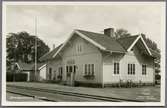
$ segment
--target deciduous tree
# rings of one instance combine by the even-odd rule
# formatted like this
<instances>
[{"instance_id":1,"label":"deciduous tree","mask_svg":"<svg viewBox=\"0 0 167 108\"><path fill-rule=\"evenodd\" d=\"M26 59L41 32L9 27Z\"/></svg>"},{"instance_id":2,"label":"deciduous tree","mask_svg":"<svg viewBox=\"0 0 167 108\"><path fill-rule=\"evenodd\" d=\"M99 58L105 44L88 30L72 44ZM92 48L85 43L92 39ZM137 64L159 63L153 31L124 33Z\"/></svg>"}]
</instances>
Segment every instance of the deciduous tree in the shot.
<instances>
[{"instance_id":1,"label":"deciduous tree","mask_svg":"<svg viewBox=\"0 0 167 108\"><path fill-rule=\"evenodd\" d=\"M20 61L27 63L30 63L35 61L35 38L37 41L37 60L42 56L49 51L49 47L40 39L36 36L28 34L30 33L24 32L20 32L18 33L10 33L8 34L6 39L7 51L7 64L10 64L11 61L17 62Z\"/></svg>"}]
</instances>

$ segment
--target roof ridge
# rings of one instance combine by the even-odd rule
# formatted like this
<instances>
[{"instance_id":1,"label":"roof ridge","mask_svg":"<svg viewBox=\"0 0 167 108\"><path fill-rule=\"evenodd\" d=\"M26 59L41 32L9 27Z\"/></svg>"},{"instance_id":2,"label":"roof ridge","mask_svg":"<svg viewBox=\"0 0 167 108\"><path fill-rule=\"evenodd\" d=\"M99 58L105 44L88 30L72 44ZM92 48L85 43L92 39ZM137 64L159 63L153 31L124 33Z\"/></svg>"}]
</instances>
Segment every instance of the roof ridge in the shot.
<instances>
[{"instance_id":1,"label":"roof ridge","mask_svg":"<svg viewBox=\"0 0 167 108\"><path fill-rule=\"evenodd\" d=\"M105 34L101 33L99 33L91 31L83 30L79 29L75 29L75 30L80 31L93 33L102 35L107 36Z\"/></svg>"},{"instance_id":2,"label":"roof ridge","mask_svg":"<svg viewBox=\"0 0 167 108\"><path fill-rule=\"evenodd\" d=\"M116 40L128 38L132 38L140 36L138 35L130 35L132 36L122 37L121 37L117 39Z\"/></svg>"},{"instance_id":3,"label":"roof ridge","mask_svg":"<svg viewBox=\"0 0 167 108\"><path fill-rule=\"evenodd\" d=\"M124 53L125 50L119 42L117 42L117 40L113 37L111 37L101 33L92 32L83 30L78 30L77 28L78 32L79 32L83 34L87 37L91 39L101 45L107 47L105 48L109 48L109 50L111 50L119 52L123 51ZM115 48L110 46L113 46L110 44L116 44L117 48L119 45L119 49L116 49L116 46ZM108 42L107 43L105 42L104 41L104 40ZM108 44L108 45L105 44L109 43ZM100 39L102 40L97 40Z\"/></svg>"}]
</instances>

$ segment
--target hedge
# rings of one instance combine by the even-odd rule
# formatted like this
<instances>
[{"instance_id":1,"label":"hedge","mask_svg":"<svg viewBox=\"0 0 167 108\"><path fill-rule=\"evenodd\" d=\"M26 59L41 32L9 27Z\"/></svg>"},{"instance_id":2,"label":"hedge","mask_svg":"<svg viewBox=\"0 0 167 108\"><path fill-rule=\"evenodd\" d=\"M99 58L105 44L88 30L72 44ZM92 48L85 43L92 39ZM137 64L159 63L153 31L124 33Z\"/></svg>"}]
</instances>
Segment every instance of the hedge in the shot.
<instances>
[{"instance_id":1,"label":"hedge","mask_svg":"<svg viewBox=\"0 0 167 108\"><path fill-rule=\"evenodd\" d=\"M27 74L25 73L15 73L7 72L6 79L8 82L13 81L27 81Z\"/></svg>"}]
</instances>

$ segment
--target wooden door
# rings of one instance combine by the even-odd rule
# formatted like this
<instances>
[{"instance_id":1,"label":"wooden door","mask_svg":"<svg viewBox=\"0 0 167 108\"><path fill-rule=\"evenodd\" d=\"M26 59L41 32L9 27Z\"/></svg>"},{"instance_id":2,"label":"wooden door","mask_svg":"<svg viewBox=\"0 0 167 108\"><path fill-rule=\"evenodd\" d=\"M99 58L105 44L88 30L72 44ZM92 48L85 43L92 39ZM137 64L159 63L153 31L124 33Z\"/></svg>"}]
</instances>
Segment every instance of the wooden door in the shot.
<instances>
[{"instance_id":1,"label":"wooden door","mask_svg":"<svg viewBox=\"0 0 167 108\"><path fill-rule=\"evenodd\" d=\"M75 65L68 65L70 66L66 66L66 71L67 75L66 79L67 77L67 85L74 86L75 79L75 75L76 67Z\"/></svg>"}]
</instances>

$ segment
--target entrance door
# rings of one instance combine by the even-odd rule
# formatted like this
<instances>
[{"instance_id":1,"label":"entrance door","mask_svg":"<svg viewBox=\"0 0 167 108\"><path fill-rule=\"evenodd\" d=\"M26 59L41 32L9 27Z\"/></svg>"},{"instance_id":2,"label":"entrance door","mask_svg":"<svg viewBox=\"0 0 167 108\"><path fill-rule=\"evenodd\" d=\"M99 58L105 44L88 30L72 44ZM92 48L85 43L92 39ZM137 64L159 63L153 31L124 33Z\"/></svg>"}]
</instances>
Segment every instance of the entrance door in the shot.
<instances>
[{"instance_id":1,"label":"entrance door","mask_svg":"<svg viewBox=\"0 0 167 108\"><path fill-rule=\"evenodd\" d=\"M67 66L66 67L66 75L67 81L67 85L74 86L75 78L76 66L74 65L69 65Z\"/></svg>"}]
</instances>

